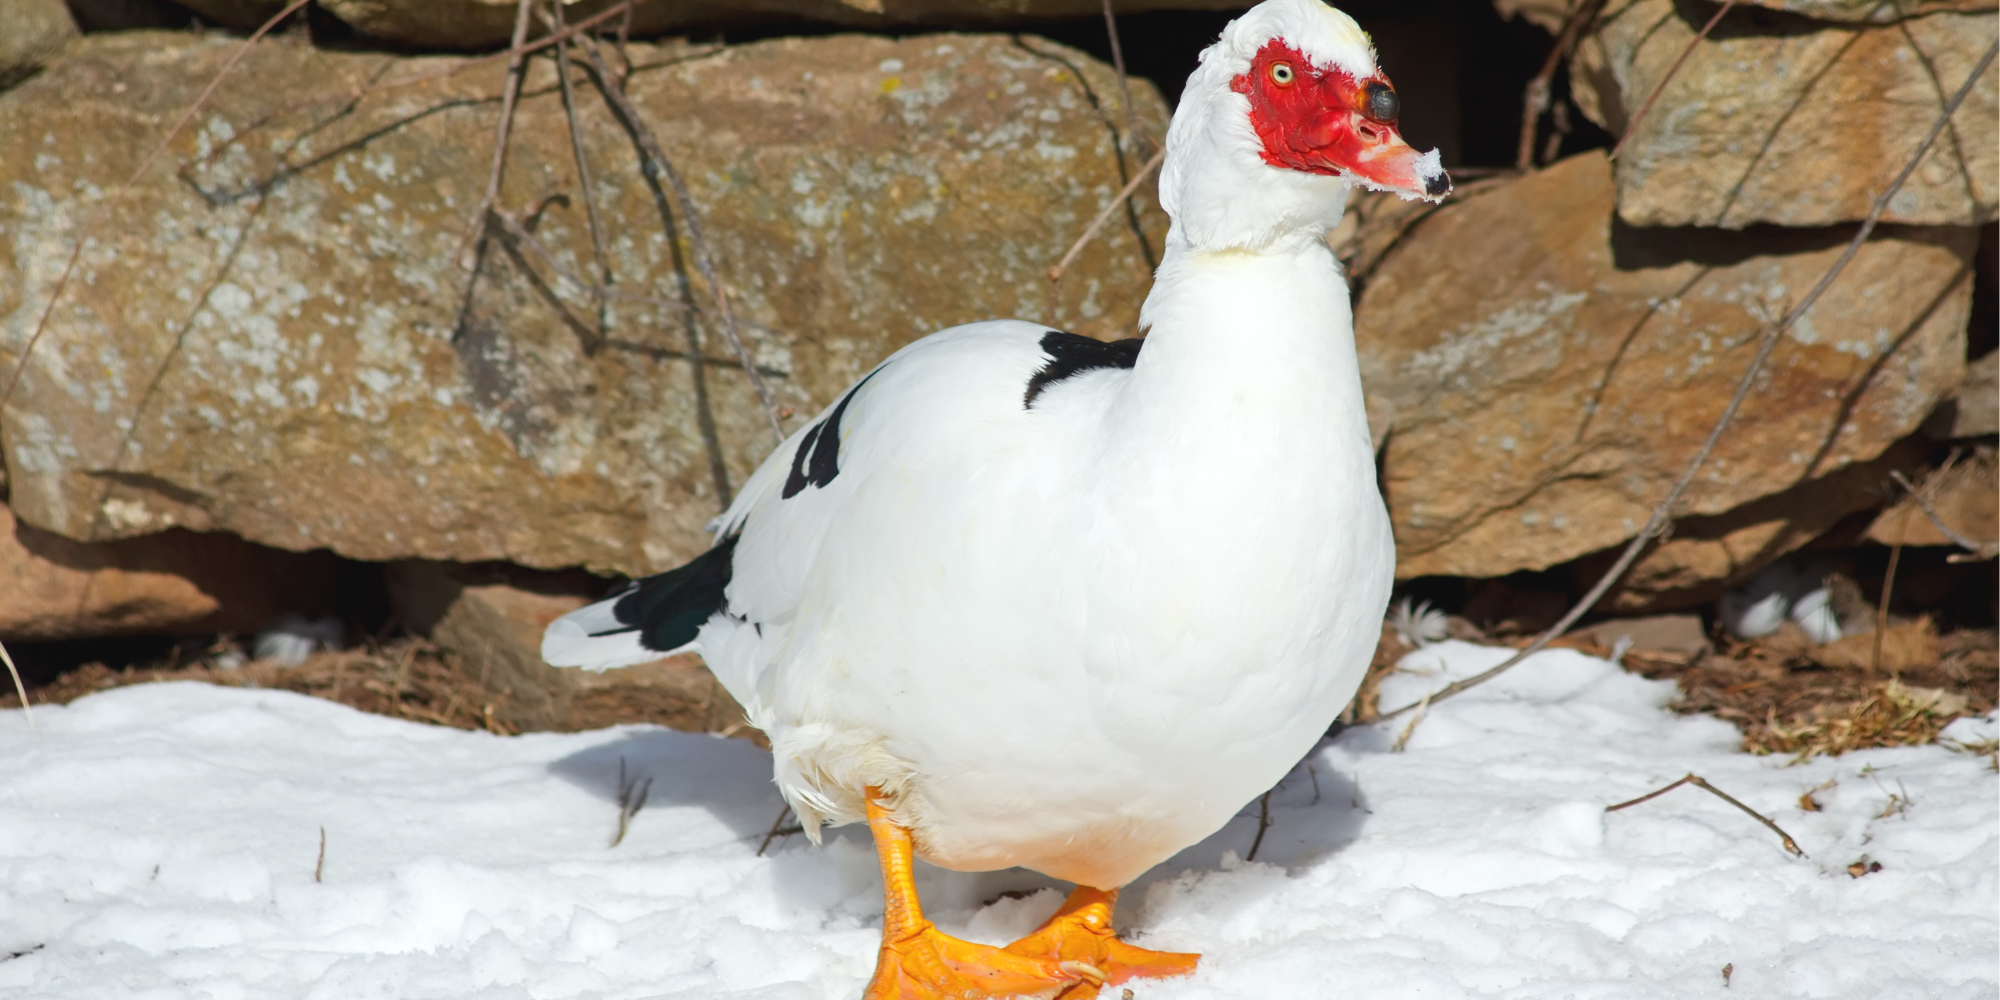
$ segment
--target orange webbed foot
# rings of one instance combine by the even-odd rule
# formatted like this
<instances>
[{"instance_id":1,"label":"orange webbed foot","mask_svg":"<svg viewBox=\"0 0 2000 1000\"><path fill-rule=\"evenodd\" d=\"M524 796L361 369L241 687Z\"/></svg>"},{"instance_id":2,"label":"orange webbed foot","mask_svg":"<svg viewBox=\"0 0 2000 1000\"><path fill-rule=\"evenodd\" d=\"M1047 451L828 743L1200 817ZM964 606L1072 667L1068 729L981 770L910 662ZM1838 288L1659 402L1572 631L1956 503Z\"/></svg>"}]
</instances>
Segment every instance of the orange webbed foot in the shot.
<instances>
[{"instance_id":1,"label":"orange webbed foot","mask_svg":"<svg viewBox=\"0 0 2000 1000\"><path fill-rule=\"evenodd\" d=\"M1189 953L1158 952L1130 945L1117 938L1111 926L1117 892L1079 886L1049 920L1032 934L1005 947L1006 952L1064 962L1080 962L1103 977L1102 983L1080 982L1058 994L1060 1000L1091 1000L1097 996L1101 985L1117 985L1139 978L1162 978L1192 974L1200 956Z\"/></svg>"},{"instance_id":2,"label":"orange webbed foot","mask_svg":"<svg viewBox=\"0 0 2000 1000\"><path fill-rule=\"evenodd\" d=\"M870 788L867 800L867 815L876 844L885 886L885 910L883 940L876 969L862 1000L983 1000L1004 997L1094 996L1105 975L1088 963L1053 955L1025 955L957 939L939 932L922 914L913 878L913 843L908 831L893 821L878 790ZM1080 986L1089 990L1086 994L1065 993Z\"/></svg>"},{"instance_id":3,"label":"orange webbed foot","mask_svg":"<svg viewBox=\"0 0 2000 1000\"><path fill-rule=\"evenodd\" d=\"M1017 954L947 936L926 921L884 942L874 977L863 995L863 1000L963 1000L1020 996L1046 998L1084 995L1064 991L1087 986L1092 996L1103 975L1086 963Z\"/></svg>"}]
</instances>

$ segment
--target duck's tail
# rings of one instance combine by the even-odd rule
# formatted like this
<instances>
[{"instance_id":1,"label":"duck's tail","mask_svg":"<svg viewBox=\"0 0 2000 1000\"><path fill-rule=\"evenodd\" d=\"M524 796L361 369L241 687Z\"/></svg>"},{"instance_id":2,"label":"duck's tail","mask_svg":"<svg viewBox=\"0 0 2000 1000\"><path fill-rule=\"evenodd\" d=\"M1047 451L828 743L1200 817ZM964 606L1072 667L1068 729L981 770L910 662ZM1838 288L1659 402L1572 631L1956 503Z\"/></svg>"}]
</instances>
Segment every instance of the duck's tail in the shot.
<instances>
[{"instance_id":1,"label":"duck's tail","mask_svg":"<svg viewBox=\"0 0 2000 1000\"><path fill-rule=\"evenodd\" d=\"M600 671L654 661L693 648L700 627L725 607L724 594L732 573L732 553L738 537L733 533L682 567L635 581L614 595L558 618L545 629L541 652L544 660L554 666Z\"/></svg>"}]
</instances>

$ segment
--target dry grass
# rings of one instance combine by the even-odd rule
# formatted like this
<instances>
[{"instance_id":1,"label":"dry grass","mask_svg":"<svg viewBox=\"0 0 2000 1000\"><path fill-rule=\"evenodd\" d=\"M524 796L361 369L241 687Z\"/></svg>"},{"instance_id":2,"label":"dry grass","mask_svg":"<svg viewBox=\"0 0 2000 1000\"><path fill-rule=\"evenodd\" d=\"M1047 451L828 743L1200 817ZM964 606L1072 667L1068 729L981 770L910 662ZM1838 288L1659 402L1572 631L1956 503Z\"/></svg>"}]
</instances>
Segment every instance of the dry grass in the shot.
<instances>
[{"instance_id":1,"label":"dry grass","mask_svg":"<svg viewBox=\"0 0 2000 1000\"><path fill-rule=\"evenodd\" d=\"M1743 749L1754 754L1789 754L1796 760L1866 748L1932 743L1952 719L1992 712L2000 698L2000 654L1993 629L1964 629L1923 640L1932 655L1897 660L1902 670L1874 672L1853 665L1849 650L1838 643L1816 648L1782 633L1769 639L1725 644L1721 651L1687 662L1628 655L1627 667L1650 677L1677 680L1683 693L1675 708L1684 713L1705 712L1734 723L1743 732Z\"/></svg>"},{"instance_id":2,"label":"dry grass","mask_svg":"<svg viewBox=\"0 0 2000 1000\"><path fill-rule=\"evenodd\" d=\"M114 669L99 663L86 664L32 690L34 704L63 704L89 694L129 685L178 681L195 681L230 687L280 689L320 697L373 713L459 728L510 732L492 717L504 697L458 671L444 653L425 640L407 636L367 649L316 653L296 667L256 660L233 669L221 666L213 656L188 665L171 662ZM9 694L0 701L0 708L19 707L19 697Z\"/></svg>"},{"instance_id":3,"label":"dry grass","mask_svg":"<svg viewBox=\"0 0 2000 1000\"><path fill-rule=\"evenodd\" d=\"M1755 754L1790 754L1796 760L1859 749L1932 743L1953 719L1991 712L2000 700L2000 643L1993 629L1961 629L1941 636L1933 633L1927 620L1891 624L1891 654L1882 658L1900 669L1875 673L1855 664L1853 649L1868 646L1869 635L1817 647L1788 631L1760 641L1724 642L1722 650L1692 659L1632 649L1621 659L1627 669L1650 678L1677 680L1683 695L1673 708L1685 714L1707 713L1735 724L1743 734L1743 750ZM1380 719L1379 686L1410 649L1386 623L1368 672L1343 722L1366 723ZM1613 652L1574 635L1551 644L1608 658ZM1981 744L1954 748L1991 757L1997 748ZM1525 645L1527 639L1463 636L1481 641ZM1472 628L1461 619L1453 619L1454 635Z\"/></svg>"},{"instance_id":4,"label":"dry grass","mask_svg":"<svg viewBox=\"0 0 2000 1000\"><path fill-rule=\"evenodd\" d=\"M454 728L508 734L517 732L506 720L508 692L480 681L477 671L466 669L457 656L417 637L400 637L365 649L315 653L299 666L286 666L270 661L254 661L232 669L217 664L226 648L207 652L198 662L182 663L175 659L115 669L100 663L84 664L28 691L34 705L63 704L93 693L136 684L193 681L231 687L282 689L334 701L366 712ZM650 723L688 731L718 732L758 741L763 734L742 724L742 711L711 681L709 690L694 690L671 670L673 662L584 677L569 699L568 715L556 729L582 731L629 723ZM11 692L0 698L0 708L17 708L20 699Z\"/></svg>"},{"instance_id":5,"label":"dry grass","mask_svg":"<svg viewBox=\"0 0 2000 1000\"><path fill-rule=\"evenodd\" d=\"M1918 745L1935 742L1940 731L1964 710L1964 696L1938 689L1913 689L1892 679L1866 689L1858 700L1816 706L1809 712L1782 723L1772 710L1763 724L1745 731L1745 749L1757 754L1791 753L1798 762L1820 754L1838 755L1852 750L1873 747Z\"/></svg>"}]
</instances>

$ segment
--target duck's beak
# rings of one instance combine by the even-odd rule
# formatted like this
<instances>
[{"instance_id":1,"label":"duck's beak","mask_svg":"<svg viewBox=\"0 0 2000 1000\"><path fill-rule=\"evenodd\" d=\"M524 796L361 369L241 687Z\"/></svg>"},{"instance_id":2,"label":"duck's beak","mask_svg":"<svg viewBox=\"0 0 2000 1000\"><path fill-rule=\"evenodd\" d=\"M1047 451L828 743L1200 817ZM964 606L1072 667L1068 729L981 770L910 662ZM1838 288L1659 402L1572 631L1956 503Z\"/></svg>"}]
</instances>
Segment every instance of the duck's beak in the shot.
<instances>
[{"instance_id":1,"label":"duck's beak","mask_svg":"<svg viewBox=\"0 0 2000 1000\"><path fill-rule=\"evenodd\" d=\"M1395 124L1374 122L1356 113L1353 128L1339 148L1330 150L1330 164L1370 189L1391 191L1406 197L1440 202L1453 188L1436 150L1420 153L1402 138Z\"/></svg>"}]
</instances>

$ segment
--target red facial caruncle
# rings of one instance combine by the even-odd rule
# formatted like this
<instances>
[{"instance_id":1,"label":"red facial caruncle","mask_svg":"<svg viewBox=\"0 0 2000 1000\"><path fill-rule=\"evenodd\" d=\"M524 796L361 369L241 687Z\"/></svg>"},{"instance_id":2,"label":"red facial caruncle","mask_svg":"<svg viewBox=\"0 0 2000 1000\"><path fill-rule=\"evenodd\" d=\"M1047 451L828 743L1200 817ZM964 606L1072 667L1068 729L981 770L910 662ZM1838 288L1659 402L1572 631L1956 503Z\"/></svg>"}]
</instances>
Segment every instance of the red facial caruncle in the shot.
<instances>
[{"instance_id":1,"label":"red facial caruncle","mask_svg":"<svg viewBox=\"0 0 2000 1000\"><path fill-rule=\"evenodd\" d=\"M1270 165L1324 175L1350 175L1376 186L1437 200L1450 190L1449 178L1402 139L1397 125L1401 103L1387 79L1381 73L1359 80L1340 69L1315 67L1299 50L1275 38L1254 55L1249 72L1233 78L1231 88L1250 100L1250 122L1263 144L1262 157Z\"/></svg>"}]
</instances>

